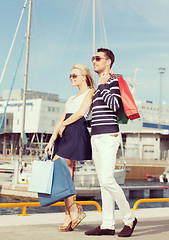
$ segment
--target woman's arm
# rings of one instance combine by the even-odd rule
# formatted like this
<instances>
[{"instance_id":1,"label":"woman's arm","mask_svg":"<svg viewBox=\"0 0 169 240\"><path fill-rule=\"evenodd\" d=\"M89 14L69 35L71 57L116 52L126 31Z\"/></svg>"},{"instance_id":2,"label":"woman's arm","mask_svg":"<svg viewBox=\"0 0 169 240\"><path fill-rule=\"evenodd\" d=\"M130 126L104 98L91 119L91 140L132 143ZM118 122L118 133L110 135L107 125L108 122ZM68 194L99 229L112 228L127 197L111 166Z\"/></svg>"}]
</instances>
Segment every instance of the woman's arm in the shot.
<instances>
[{"instance_id":1,"label":"woman's arm","mask_svg":"<svg viewBox=\"0 0 169 240\"><path fill-rule=\"evenodd\" d=\"M45 149L45 152L47 152L51 153L51 150L53 146L53 144L56 139L58 135L59 128L64 120L65 118L66 112L65 109L57 123L56 124L52 135L50 139L48 144Z\"/></svg>"},{"instance_id":2,"label":"woman's arm","mask_svg":"<svg viewBox=\"0 0 169 240\"><path fill-rule=\"evenodd\" d=\"M71 116L61 123L60 127L59 128L59 132L58 132L61 137L62 137L62 134L66 126L73 123L74 122L75 122L84 116L89 109L92 103L93 95L95 91L94 89L91 89L86 96L83 101L79 110L71 115Z\"/></svg>"}]
</instances>

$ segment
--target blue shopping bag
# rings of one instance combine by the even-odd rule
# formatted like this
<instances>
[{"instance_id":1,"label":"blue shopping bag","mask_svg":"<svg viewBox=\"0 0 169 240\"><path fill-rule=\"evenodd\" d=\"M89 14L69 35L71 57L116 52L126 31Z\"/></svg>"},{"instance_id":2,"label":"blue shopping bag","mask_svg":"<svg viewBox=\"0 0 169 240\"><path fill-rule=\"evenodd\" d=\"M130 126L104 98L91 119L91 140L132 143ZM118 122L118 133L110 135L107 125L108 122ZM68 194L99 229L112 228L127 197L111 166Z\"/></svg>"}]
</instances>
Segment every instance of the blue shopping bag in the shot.
<instances>
[{"instance_id":1,"label":"blue shopping bag","mask_svg":"<svg viewBox=\"0 0 169 240\"><path fill-rule=\"evenodd\" d=\"M32 172L31 177L29 183L28 191L40 193L50 194L51 192L52 183L53 177L53 173L54 163L52 160L48 160L48 155L47 155L41 160L35 160L32 165Z\"/></svg>"},{"instance_id":2,"label":"blue shopping bag","mask_svg":"<svg viewBox=\"0 0 169 240\"><path fill-rule=\"evenodd\" d=\"M53 181L52 185L51 194L48 194L38 193L38 196L40 204L41 207L46 206L48 206L52 204L62 200L68 197L76 194L76 193L73 181L69 170L65 159L63 158L58 158L58 159L54 161L53 177Z\"/></svg>"}]
</instances>

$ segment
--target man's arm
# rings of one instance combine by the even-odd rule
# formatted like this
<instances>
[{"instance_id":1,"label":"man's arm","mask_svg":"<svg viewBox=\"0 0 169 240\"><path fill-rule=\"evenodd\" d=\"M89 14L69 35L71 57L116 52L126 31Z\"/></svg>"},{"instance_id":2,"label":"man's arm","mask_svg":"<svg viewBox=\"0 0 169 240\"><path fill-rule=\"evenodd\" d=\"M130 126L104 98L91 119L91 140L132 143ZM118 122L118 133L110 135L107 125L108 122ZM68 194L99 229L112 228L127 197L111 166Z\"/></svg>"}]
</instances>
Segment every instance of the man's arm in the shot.
<instances>
[{"instance_id":1,"label":"man's arm","mask_svg":"<svg viewBox=\"0 0 169 240\"><path fill-rule=\"evenodd\" d=\"M100 84L98 88L100 91L100 93L105 103L115 112L120 108L121 98L119 86L118 81L118 79L111 78L106 84Z\"/></svg>"}]
</instances>

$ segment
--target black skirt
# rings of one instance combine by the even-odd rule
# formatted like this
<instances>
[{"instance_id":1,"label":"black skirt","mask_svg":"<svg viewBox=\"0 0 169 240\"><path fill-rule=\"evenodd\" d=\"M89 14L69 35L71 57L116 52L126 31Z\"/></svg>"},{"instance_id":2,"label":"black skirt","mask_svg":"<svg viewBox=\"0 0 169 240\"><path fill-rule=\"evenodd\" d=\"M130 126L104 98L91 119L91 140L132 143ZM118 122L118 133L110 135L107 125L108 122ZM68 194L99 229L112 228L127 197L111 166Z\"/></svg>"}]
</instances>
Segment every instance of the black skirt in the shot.
<instances>
[{"instance_id":1,"label":"black skirt","mask_svg":"<svg viewBox=\"0 0 169 240\"><path fill-rule=\"evenodd\" d=\"M91 160L92 158L92 152L90 139L90 135L86 126L86 121L84 117L82 117L82 118L71 124L67 126L66 127L62 135L62 137L58 136L54 143L54 155L56 154L60 156L68 159L80 161L83 160ZM66 119L72 115L73 114L66 114L65 120Z\"/></svg>"}]
</instances>

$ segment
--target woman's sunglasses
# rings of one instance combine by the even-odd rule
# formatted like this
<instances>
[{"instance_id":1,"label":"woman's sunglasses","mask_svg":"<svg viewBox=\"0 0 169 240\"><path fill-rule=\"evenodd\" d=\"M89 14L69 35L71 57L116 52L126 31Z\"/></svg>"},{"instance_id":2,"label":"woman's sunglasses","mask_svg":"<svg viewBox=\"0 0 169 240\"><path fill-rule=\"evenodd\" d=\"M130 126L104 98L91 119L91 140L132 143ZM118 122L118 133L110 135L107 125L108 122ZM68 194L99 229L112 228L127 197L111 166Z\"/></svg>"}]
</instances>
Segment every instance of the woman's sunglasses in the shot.
<instances>
[{"instance_id":1,"label":"woman's sunglasses","mask_svg":"<svg viewBox=\"0 0 169 240\"><path fill-rule=\"evenodd\" d=\"M71 78L75 79L79 76L83 76L84 75L71 74L70 74L69 78Z\"/></svg>"},{"instance_id":2,"label":"woman's sunglasses","mask_svg":"<svg viewBox=\"0 0 169 240\"><path fill-rule=\"evenodd\" d=\"M92 63L95 59L98 63L101 59L107 59L105 57L95 56L93 56L91 60L92 60Z\"/></svg>"}]
</instances>

